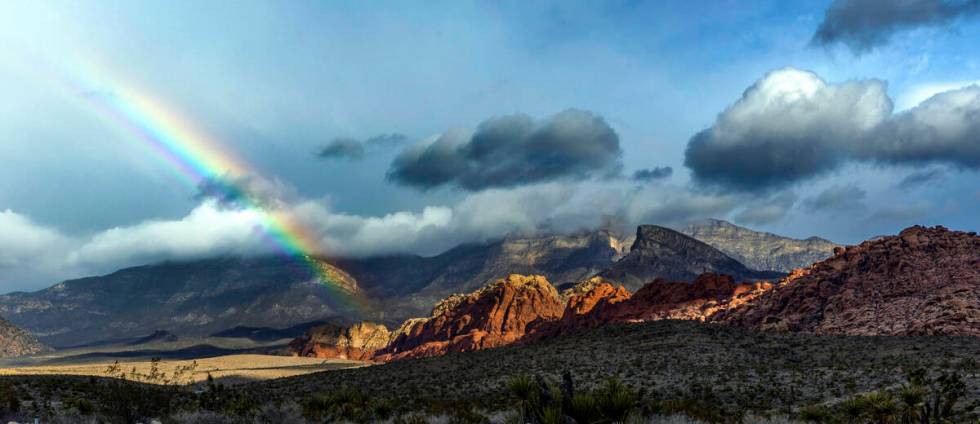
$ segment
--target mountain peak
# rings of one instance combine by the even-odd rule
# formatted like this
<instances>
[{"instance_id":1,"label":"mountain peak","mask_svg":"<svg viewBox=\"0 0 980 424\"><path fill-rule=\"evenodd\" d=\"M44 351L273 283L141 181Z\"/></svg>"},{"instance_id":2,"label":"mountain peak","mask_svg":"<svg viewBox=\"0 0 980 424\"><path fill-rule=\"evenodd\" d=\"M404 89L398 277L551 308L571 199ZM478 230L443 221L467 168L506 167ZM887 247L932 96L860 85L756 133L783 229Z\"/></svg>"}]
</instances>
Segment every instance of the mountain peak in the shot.
<instances>
[{"instance_id":1,"label":"mountain peak","mask_svg":"<svg viewBox=\"0 0 980 424\"><path fill-rule=\"evenodd\" d=\"M681 231L685 234L712 245L726 254L753 269L790 272L794 269L808 266L815 262L829 257L838 245L818 237L811 237L802 240L785 237L770 233L755 231L716 218L689 224Z\"/></svg>"},{"instance_id":2,"label":"mountain peak","mask_svg":"<svg viewBox=\"0 0 980 424\"><path fill-rule=\"evenodd\" d=\"M836 248L832 257L800 270L783 280L772 290L759 298L749 307L739 309L721 320L728 323L766 330L783 330L856 335L980 335L980 238L976 233L951 231L943 227L913 226L896 235L865 241L859 245Z\"/></svg>"},{"instance_id":3,"label":"mountain peak","mask_svg":"<svg viewBox=\"0 0 980 424\"><path fill-rule=\"evenodd\" d=\"M637 228L637 235L630 252L613 266L599 274L603 278L623 284L627 289L634 290L657 278L662 278L672 281L692 281L699 275L705 272L713 272L731 275L740 280L748 280L776 278L782 275L778 273L754 271L708 244L669 228L655 225L642 225Z\"/></svg>"}]
</instances>

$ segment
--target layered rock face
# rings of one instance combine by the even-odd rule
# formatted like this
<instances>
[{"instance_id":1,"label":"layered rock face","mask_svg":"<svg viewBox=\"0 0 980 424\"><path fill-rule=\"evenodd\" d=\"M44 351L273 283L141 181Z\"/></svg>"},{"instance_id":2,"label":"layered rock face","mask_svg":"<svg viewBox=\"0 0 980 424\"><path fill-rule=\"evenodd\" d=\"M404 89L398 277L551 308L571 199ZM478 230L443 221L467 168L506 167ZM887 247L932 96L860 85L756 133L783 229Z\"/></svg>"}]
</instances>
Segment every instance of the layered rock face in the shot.
<instances>
[{"instance_id":1,"label":"layered rock face","mask_svg":"<svg viewBox=\"0 0 980 424\"><path fill-rule=\"evenodd\" d=\"M451 297L438 304L430 317L408 323L402 328L403 333L394 337L387 347L378 352L378 359L384 361L440 355L447 353L483 349L511 344L523 337L537 326L560 317L563 307L556 290L543 276L525 276L513 274L488 285L477 291L466 296L459 295Z\"/></svg>"},{"instance_id":2,"label":"layered rock face","mask_svg":"<svg viewBox=\"0 0 980 424\"><path fill-rule=\"evenodd\" d=\"M980 336L980 237L975 233L950 231L942 227L927 228L916 225L903 231L897 236L883 237L854 246L836 249L833 257L797 272L778 283L777 287L748 303L715 317L717 322L763 330L800 331L825 334L872 335L965 335Z\"/></svg>"},{"instance_id":3,"label":"layered rock face","mask_svg":"<svg viewBox=\"0 0 980 424\"><path fill-rule=\"evenodd\" d=\"M598 274L602 278L623 284L627 289L634 290L651 281L660 278L670 281L693 281L698 275L708 272L730 275L740 280L772 279L782 277L781 273L752 270L718 250L707 244L668 228L650 225L638 226L636 238L628 254L608 269Z\"/></svg>"},{"instance_id":4,"label":"layered rock face","mask_svg":"<svg viewBox=\"0 0 980 424\"><path fill-rule=\"evenodd\" d=\"M503 346L516 342L545 323L557 320L562 314L563 305L555 288L543 276L525 276L514 274L489 284L479 290L467 295L453 295L437 303L429 317L406 320L399 328L390 332L380 324L360 323L348 328L332 325L315 327L289 344L294 355L328 358L342 358L381 362L409 358L418 358Z\"/></svg>"},{"instance_id":5,"label":"layered rock face","mask_svg":"<svg viewBox=\"0 0 980 424\"><path fill-rule=\"evenodd\" d=\"M42 344L31 334L0 318L0 357L11 357L35 354L50 351L50 348Z\"/></svg>"},{"instance_id":6,"label":"layered rock face","mask_svg":"<svg viewBox=\"0 0 980 424\"><path fill-rule=\"evenodd\" d=\"M808 267L815 262L825 259L833 255L833 249L840 246L817 236L801 240L785 237L765 232L759 232L735 225L723 220L709 219L686 226L681 232L714 247L750 268L760 270L768 270L788 273L795 269Z\"/></svg>"},{"instance_id":7,"label":"layered rock face","mask_svg":"<svg viewBox=\"0 0 980 424\"><path fill-rule=\"evenodd\" d=\"M772 284L767 282L737 283L731 276L706 273L699 276L692 282L670 282L658 279L644 286L634 294L630 294L623 286L604 281L592 284L590 288L570 297L561 319L541 330L535 339L570 333L605 324L669 319L707 321L719 313L744 304L772 288Z\"/></svg>"},{"instance_id":8,"label":"layered rock face","mask_svg":"<svg viewBox=\"0 0 980 424\"><path fill-rule=\"evenodd\" d=\"M348 359L366 361L371 360L377 350L384 348L390 341L392 334L384 325L368 322L360 322L350 327L328 324L321 325L308 330L306 334L295 339L288 345L294 356Z\"/></svg>"}]
</instances>

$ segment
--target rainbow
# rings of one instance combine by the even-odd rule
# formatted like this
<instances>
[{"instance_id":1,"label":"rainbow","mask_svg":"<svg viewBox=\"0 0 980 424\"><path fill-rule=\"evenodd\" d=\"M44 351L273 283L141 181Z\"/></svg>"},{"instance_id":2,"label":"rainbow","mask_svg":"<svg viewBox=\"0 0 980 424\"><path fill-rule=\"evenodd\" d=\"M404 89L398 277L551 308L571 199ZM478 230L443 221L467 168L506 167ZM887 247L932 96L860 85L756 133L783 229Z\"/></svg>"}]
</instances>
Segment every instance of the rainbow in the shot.
<instances>
[{"instance_id":1,"label":"rainbow","mask_svg":"<svg viewBox=\"0 0 980 424\"><path fill-rule=\"evenodd\" d=\"M331 298L352 309L356 313L363 313L369 310L367 300L343 284L345 279L335 268L317 259L323 252L312 231L281 208L264 205L247 192L247 188L235 182L260 175L253 168L226 150L216 141L171 108L166 107L163 101L129 85L114 82L111 95L97 95L85 90L84 85L61 79L96 109L101 117L150 149L156 158L166 163L182 183L195 190L206 184L215 184L237 206L247 208L257 216L263 238L277 251L309 269L316 281L330 291Z\"/></svg>"}]
</instances>

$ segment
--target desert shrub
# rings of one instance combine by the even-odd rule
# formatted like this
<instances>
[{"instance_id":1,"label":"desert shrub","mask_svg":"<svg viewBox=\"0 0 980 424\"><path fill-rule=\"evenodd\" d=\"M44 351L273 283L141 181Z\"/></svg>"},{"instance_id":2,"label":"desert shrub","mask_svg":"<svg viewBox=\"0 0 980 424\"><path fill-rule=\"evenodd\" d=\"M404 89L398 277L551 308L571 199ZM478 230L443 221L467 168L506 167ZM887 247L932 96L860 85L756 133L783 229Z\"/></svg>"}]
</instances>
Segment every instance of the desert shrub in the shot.
<instances>
[{"instance_id":1,"label":"desert shrub","mask_svg":"<svg viewBox=\"0 0 980 424\"><path fill-rule=\"evenodd\" d=\"M523 423L545 424L552 423L564 423L570 420L580 424L601 423L625 423L637 409L639 395L617 378L610 378L598 389L592 393L576 392L575 385L570 373L566 371L562 376L561 384L552 383L540 376L533 379L526 375L516 375L507 380L506 385L513 398L517 400L517 419Z\"/></svg>"},{"instance_id":2,"label":"desert shrub","mask_svg":"<svg viewBox=\"0 0 980 424\"><path fill-rule=\"evenodd\" d=\"M0 382L0 414L5 416L19 412L21 408L21 402L20 397L13 383L5 380L6 381Z\"/></svg>"},{"instance_id":3,"label":"desert shrub","mask_svg":"<svg viewBox=\"0 0 980 424\"><path fill-rule=\"evenodd\" d=\"M86 416L92 415L95 411L95 405L88 400L80 397L72 397L63 400L63 406L68 409L76 411L79 415Z\"/></svg>"},{"instance_id":4,"label":"desert shrub","mask_svg":"<svg viewBox=\"0 0 980 424\"><path fill-rule=\"evenodd\" d=\"M301 407L292 401L287 403L264 404L255 415L255 422L265 424L271 424L290 423L301 424L307 422L303 416Z\"/></svg>"},{"instance_id":5,"label":"desert shrub","mask_svg":"<svg viewBox=\"0 0 980 424\"><path fill-rule=\"evenodd\" d=\"M833 421L833 413L826 407L818 405L810 405L800 408L798 414L799 419L806 422L815 423L827 423Z\"/></svg>"},{"instance_id":6,"label":"desert shrub","mask_svg":"<svg viewBox=\"0 0 980 424\"><path fill-rule=\"evenodd\" d=\"M377 398L372 398L360 392L345 388L330 393L313 396L302 403L302 414L305 418L315 422L324 422L347 421L357 423L368 423L386 420L392 417L394 410L393 404L388 400Z\"/></svg>"}]
</instances>

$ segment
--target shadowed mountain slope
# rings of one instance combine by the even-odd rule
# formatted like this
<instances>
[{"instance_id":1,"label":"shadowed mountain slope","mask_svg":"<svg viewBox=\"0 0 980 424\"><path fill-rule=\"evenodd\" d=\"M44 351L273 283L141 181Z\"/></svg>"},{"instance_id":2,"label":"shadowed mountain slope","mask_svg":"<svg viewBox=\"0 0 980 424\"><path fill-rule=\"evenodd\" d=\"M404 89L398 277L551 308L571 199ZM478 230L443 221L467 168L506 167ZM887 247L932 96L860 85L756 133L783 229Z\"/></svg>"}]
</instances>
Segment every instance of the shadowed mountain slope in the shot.
<instances>
[{"instance_id":1,"label":"shadowed mountain slope","mask_svg":"<svg viewBox=\"0 0 980 424\"><path fill-rule=\"evenodd\" d=\"M772 279L780 277L784 274L768 271L757 271L749 268L710 245L668 228L652 225L643 225L638 228L636 238L628 254L608 269L598 274L602 278L623 284L628 289L633 291L658 278L673 281L692 281L700 274L710 272L729 275L738 280Z\"/></svg>"}]
</instances>

